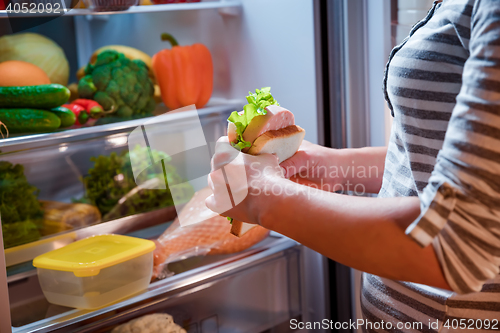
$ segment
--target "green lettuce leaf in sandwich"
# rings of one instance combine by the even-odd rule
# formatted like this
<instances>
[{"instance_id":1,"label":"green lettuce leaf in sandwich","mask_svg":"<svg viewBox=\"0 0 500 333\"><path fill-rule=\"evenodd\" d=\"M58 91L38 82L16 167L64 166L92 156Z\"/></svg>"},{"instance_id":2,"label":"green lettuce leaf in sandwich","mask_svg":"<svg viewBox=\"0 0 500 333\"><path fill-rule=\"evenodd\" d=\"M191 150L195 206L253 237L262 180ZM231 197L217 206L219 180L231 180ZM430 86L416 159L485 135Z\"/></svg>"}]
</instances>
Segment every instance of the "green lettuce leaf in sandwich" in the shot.
<instances>
[{"instance_id":1,"label":"green lettuce leaf in sandwich","mask_svg":"<svg viewBox=\"0 0 500 333\"><path fill-rule=\"evenodd\" d=\"M262 116L267 114L266 107L272 105L280 105L273 97L270 92L271 88L269 87L263 87L263 88L255 90L255 93L249 92L249 94L246 98L248 102L244 107L244 112L233 111L227 121L234 123L236 127L237 138L237 142L232 142L231 145L241 151L243 149L252 145L252 143L244 140L243 137L243 133L254 117Z\"/></svg>"}]
</instances>

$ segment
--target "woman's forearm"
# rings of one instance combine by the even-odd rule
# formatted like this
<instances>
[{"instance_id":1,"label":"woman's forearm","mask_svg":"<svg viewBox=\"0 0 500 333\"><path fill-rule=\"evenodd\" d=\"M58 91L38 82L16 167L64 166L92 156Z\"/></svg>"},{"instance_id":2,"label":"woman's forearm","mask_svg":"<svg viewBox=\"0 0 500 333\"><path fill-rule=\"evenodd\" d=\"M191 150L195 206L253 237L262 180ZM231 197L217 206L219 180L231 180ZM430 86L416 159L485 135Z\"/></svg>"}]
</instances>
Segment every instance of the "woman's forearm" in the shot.
<instances>
[{"instance_id":1,"label":"woman's forearm","mask_svg":"<svg viewBox=\"0 0 500 333\"><path fill-rule=\"evenodd\" d=\"M343 149L338 150L339 163L338 164L340 184L343 190L348 191L371 193L378 193L382 184L387 147L367 147L363 148Z\"/></svg>"},{"instance_id":2,"label":"woman's forearm","mask_svg":"<svg viewBox=\"0 0 500 333\"><path fill-rule=\"evenodd\" d=\"M407 226L418 217L420 210L419 199L414 197L382 199L341 195L306 187L283 179L278 185L283 190L278 192L278 186L274 186L273 191L266 200L261 200L260 223L265 227L285 235L318 252L336 261L359 270L395 280L409 281L443 288L450 289L444 277L432 246L421 248L403 232Z\"/></svg>"}]
</instances>

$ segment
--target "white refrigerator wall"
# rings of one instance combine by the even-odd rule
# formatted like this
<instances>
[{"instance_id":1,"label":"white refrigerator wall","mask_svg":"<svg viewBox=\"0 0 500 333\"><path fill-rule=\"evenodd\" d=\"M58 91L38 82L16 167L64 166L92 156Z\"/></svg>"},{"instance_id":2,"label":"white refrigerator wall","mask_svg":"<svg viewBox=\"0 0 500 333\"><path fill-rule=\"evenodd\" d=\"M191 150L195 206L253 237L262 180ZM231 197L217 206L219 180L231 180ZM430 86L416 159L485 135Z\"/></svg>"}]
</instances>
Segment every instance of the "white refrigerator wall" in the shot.
<instances>
[{"instance_id":1,"label":"white refrigerator wall","mask_svg":"<svg viewBox=\"0 0 500 333\"><path fill-rule=\"evenodd\" d=\"M160 33L167 32L173 34L182 46L198 42L204 43L211 50L214 62L215 79L214 96L231 99L243 99L250 90L264 86L271 86L273 94L281 105L291 110L295 115L297 123L306 130L306 139L317 143L317 116L314 35L313 0L242 0L242 9L240 15L233 16L219 13L216 9L193 11L178 11L157 13L117 15L106 17L94 17L90 20L84 17L76 17L78 54L80 67L85 64L94 50L111 43L132 46L152 55L164 48L169 48L169 43L160 41Z\"/></svg>"}]
</instances>

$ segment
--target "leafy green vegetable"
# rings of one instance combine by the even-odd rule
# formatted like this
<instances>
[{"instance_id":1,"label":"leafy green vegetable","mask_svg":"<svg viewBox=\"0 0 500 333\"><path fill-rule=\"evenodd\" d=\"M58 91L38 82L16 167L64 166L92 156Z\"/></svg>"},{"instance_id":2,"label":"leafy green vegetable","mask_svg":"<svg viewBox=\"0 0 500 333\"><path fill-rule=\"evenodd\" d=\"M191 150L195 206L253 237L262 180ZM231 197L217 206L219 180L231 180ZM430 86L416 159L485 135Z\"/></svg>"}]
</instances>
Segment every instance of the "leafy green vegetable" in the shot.
<instances>
[{"instance_id":1,"label":"leafy green vegetable","mask_svg":"<svg viewBox=\"0 0 500 333\"><path fill-rule=\"evenodd\" d=\"M148 66L142 61L137 59L133 60L126 58L123 54L113 50L107 50L97 54L96 64L88 64L85 70L86 75L79 82L78 87L78 91L81 98L95 99L106 111L112 109L116 112L112 114L122 119L132 119L136 116L146 116L151 115L155 108L156 104L154 100L154 85L148 74Z\"/></svg>"},{"instance_id":2,"label":"leafy green vegetable","mask_svg":"<svg viewBox=\"0 0 500 333\"><path fill-rule=\"evenodd\" d=\"M231 143L233 147L241 150L252 145L252 143L244 140L243 137L243 133L254 117L267 114L266 107L272 105L280 105L273 97L270 92L271 88L269 87L264 87L260 89L256 89L254 93L249 92L249 95L246 97L248 104L244 106L244 112L240 115L237 111L233 111L228 119L228 120L236 125L237 141L236 143Z\"/></svg>"},{"instance_id":3,"label":"leafy green vegetable","mask_svg":"<svg viewBox=\"0 0 500 333\"><path fill-rule=\"evenodd\" d=\"M246 98L248 102L247 106L251 105L257 109L261 113L266 114L265 107L272 105L280 105L273 97L270 92L271 88L269 87L264 87L259 90L257 88L255 93L249 92L249 94Z\"/></svg>"},{"instance_id":4,"label":"leafy green vegetable","mask_svg":"<svg viewBox=\"0 0 500 333\"><path fill-rule=\"evenodd\" d=\"M24 174L24 167L19 164L14 165L5 161L0 161L0 210L4 243L5 248L12 247L40 239L39 229L43 221L43 211L41 205L37 199L39 191L37 188L29 184Z\"/></svg>"},{"instance_id":5,"label":"leafy green vegetable","mask_svg":"<svg viewBox=\"0 0 500 333\"><path fill-rule=\"evenodd\" d=\"M42 219L40 219L37 221L27 220L25 221L6 224L2 224L2 231L4 239L4 247L8 248L32 242L39 240L41 236L39 231L41 227Z\"/></svg>"},{"instance_id":6,"label":"leafy green vegetable","mask_svg":"<svg viewBox=\"0 0 500 333\"><path fill-rule=\"evenodd\" d=\"M149 151L139 146L129 152L124 151L120 154L112 153L108 156L100 156L91 158L95 166L89 170L89 174L83 180L86 191L86 196L78 201L95 205L100 211L103 216L103 220L109 220L125 216L146 212L160 208L175 205L169 189L143 189L137 187L131 167L131 157L136 161L143 161L145 171L138 176L138 182L142 184L146 181L156 178L163 181L165 174L169 185L180 184L186 182L178 174L174 166L170 165L171 157L161 152L150 150L154 160L163 160L164 163L158 163L149 167ZM177 202L187 202L194 193L194 189L187 183L181 191L180 197L175 198ZM164 173L163 164L165 168Z\"/></svg>"}]
</instances>

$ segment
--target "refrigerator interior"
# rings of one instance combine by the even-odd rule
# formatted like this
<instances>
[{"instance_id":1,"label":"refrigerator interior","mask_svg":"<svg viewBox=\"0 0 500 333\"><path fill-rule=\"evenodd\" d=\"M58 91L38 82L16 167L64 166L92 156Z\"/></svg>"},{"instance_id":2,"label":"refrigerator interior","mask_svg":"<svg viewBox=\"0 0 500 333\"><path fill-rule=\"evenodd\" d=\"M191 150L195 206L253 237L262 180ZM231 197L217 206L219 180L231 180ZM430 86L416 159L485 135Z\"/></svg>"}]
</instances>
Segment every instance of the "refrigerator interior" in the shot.
<instances>
[{"instance_id":1,"label":"refrigerator interior","mask_svg":"<svg viewBox=\"0 0 500 333\"><path fill-rule=\"evenodd\" d=\"M214 97L242 100L249 90L266 86L272 87L272 93L281 104L294 112L297 123L306 130L306 140L317 142L317 117L314 30L313 1L259 0L243 0L237 12L226 13L215 10L196 10L127 15L114 15L104 18L97 16L90 21L85 17L75 17L76 37L79 66L84 65L94 50L109 43L133 46L151 55L168 46L160 40L160 33L167 32L173 34L181 45L188 45L198 42L205 44L211 51L214 64Z\"/></svg>"},{"instance_id":2,"label":"refrigerator interior","mask_svg":"<svg viewBox=\"0 0 500 333\"><path fill-rule=\"evenodd\" d=\"M281 105L293 111L296 123L306 130L306 140L318 142L318 105L314 0L293 0L222 0L212 2L221 8L198 9L194 3L192 9L168 10L146 13L73 16L67 15L29 29L52 38L63 48L70 63L70 82L75 82L75 71L87 62L94 50L104 45L117 44L132 46L152 55L168 46L159 39L162 32L170 32L183 45L201 42L211 50L214 64L214 92L208 107L199 111L207 142L212 142L225 133L225 120L230 112L241 108L248 91L268 85ZM328 317L327 277L322 256L276 234L257 247L234 256L216 256L194 259L179 268L172 282L166 281L152 285L146 293L99 312L88 313L49 305L40 293L36 277L33 273L20 275L10 267L6 282L0 269L0 299L10 298L10 309L0 303L0 318L12 317L12 332L61 331L104 332L111 327L141 314L162 311L173 314L178 312L181 322L190 327L189 332L212 332L214 326L221 332L261 332L274 328L273 332L287 331L280 324L290 318L319 321ZM80 178L90 166L89 157L126 150L128 130L141 122L135 122L127 129L106 125L89 130L85 137L56 135L50 137L49 144L36 140L2 148L2 159L25 165L28 180L41 189L40 199L68 202L73 198L81 196L83 189ZM134 226L135 220L132 216L121 227L111 221L108 228L81 230L81 235L113 231L128 234L151 237L159 235L169 224L162 215L152 213L150 225ZM181 161L176 167L187 174L200 174L192 165ZM9 33L9 21L0 12L0 34ZM11 332L7 320L1 320L0 333ZM176 143L185 139L180 133ZM7 280L10 297L6 297ZM213 310L214 302L221 305Z\"/></svg>"}]
</instances>

